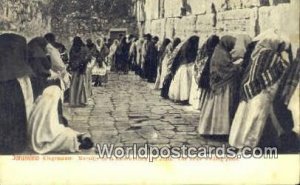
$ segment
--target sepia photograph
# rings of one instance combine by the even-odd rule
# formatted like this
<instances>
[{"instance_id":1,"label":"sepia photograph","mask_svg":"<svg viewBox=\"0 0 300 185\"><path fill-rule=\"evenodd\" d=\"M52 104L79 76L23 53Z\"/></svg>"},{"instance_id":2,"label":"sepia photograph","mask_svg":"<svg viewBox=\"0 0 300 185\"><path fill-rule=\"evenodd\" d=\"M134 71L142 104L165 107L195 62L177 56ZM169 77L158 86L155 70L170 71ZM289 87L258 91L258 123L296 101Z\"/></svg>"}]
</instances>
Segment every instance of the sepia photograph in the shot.
<instances>
[{"instance_id":1,"label":"sepia photograph","mask_svg":"<svg viewBox=\"0 0 300 185\"><path fill-rule=\"evenodd\" d=\"M0 185L39 184L230 184L300 184L300 179L300 43L300 0L0 0Z\"/></svg>"}]
</instances>

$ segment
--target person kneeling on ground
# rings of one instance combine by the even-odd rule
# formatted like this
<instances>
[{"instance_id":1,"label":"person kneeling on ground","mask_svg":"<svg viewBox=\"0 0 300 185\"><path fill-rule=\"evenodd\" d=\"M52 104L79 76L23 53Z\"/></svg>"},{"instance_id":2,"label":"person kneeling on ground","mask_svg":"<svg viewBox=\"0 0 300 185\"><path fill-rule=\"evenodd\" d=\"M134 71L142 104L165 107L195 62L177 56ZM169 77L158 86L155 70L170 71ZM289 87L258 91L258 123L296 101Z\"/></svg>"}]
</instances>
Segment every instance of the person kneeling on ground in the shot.
<instances>
[{"instance_id":1,"label":"person kneeling on ground","mask_svg":"<svg viewBox=\"0 0 300 185\"><path fill-rule=\"evenodd\" d=\"M68 127L64 127L63 125L59 123L57 107L61 94L61 90L59 86L55 85L51 85L45 88L41 96L36 100L29 118L28 124L28 128L30 139L31 145L34 151L40 154L44 154L52 152L78 152L83 149L91 149L94 145L92 141L88 135L84 133L80 133L75 131Z\"/></svg>"}]
</instances>

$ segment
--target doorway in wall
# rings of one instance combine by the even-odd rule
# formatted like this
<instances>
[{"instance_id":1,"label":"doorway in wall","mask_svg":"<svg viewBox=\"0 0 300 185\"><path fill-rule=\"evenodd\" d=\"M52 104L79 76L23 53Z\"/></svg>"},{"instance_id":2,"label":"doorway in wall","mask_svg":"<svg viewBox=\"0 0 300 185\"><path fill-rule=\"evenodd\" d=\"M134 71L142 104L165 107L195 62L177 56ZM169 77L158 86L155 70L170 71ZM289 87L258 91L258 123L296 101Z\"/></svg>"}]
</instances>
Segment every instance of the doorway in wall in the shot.
<instances>
[{"instance_id":1,"label":"doorway in wall","mask_svg":"<svg viewBox=\"0 0 300 185\"><path fill-rule=\"evenodd\" d=\"M114 29L110 29L109 34L109 39L110 37L112 41L116 39L120 40L122 37L126 36L127 32L127 29L125 28L112 28Z\"/></svg>"}]
</instances>

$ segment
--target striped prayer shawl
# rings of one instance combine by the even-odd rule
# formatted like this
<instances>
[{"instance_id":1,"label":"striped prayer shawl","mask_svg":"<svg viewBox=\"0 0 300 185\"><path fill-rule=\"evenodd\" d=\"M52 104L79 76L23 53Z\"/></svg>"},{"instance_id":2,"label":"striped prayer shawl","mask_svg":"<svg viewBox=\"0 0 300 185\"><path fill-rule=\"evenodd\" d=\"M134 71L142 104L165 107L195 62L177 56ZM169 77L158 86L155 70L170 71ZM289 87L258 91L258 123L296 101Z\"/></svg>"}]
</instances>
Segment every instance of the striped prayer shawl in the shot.
<instances>
[{"instance_id":1,"label":"striped prayer shawl","mask_svg":"<svg viewBox=\"0 0 300 185\"><path fill-rule=\"evenodd\" d=\"M265 48L261 50L259 54L254 58L252 58L252 62L250 68L243 81L241 91L241 95L247 99L247 100L251 99L257 95L263 90L277 82L281 77L282 76L289 65L289 62L282 59L280 55L276 52L270 49Z\"/></svg>"}]
</instances>

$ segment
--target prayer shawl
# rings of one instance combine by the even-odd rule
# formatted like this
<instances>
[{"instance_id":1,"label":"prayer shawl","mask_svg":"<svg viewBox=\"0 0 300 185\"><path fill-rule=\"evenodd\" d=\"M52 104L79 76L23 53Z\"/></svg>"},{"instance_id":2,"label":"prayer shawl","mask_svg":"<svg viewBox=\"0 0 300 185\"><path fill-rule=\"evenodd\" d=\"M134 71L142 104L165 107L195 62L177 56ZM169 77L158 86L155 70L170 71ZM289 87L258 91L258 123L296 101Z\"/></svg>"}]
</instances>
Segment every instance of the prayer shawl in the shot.
<instances>
[{"instance_id":1,"label":"prayer shawl","mask_svg":"<svg viewBox=\"0 0 300 185\"><path fill-rule=\"evenodd\" d=\"M283 59L278 51L280 47L284 42L280 40L279 35L275 35L271 40L271 38L263 39L258 42L251 56L250 63L248 67L247 73L245 73L243 78L241 90L242 98L243 96L247 100L251 99L257 95L263 90L271 86L277 82L282 76L286 70L290 63L290 61Z\"/></svg>"},{"instance_id":2,"label":"prayer shawl","mask_svg":"<svg viewBox=\"0 0 300 185\"><path fill-rule=\"evenodd\" d=\"M59 51L61 58L65 64L67 64L69 59L69 58L66 47L62 44L57 42L52 43L50 44L57 49Z\"/></svg>"},{"instance_id":3,"label":"prayer shawl","mask_svg":"<svg viewBox=\"0 0 300 185\"><path fill-rule=\"evenodd\" d=\"M149 40L144 40L144 41L141 48L141 65L144 67L146 59L146 57L148 46L150 42Z\"/></svg>"},{"instance_id":4,"label":"prayer shawl","mask_svg":"<svg viewBox=\"0 0 300 185\"><path fill-rule=\"evenodd\" d=\"M171 69L172 63L173 62L181 47L184 43L185 42L180 42L182 41L178 38L175 38L173 42L167 46L165 53L165 59L167 62L168 69L168 73L169 73Z\"/></svg>"},{"instance_id":5,"label":"prayer shawl","mask_svg":"<svg viewBox=\"0 0 300 185\"><path fill-rule=\"evenodd\" d=\"M174 61L180 50L184 43L185 42L181 42L177 47L176 46L172 52L171 50L169 61L168 59L168 64L169 68L168 66L170 72L171 72L171 68Z\"/></svg>"},{"instance_id":6,"label":"prayer shawl","mask_svg":"<svg viewBox=\"0 0 300 185\"><path fill-rule=\"evenodd\" d=\"M99 67L102 67L103 63L103 61L104 63L107 56L108 56L110 51L109 50L107 46L103 43L104 44L96 44L97 47L99 52L98 53L97 57L96 58L97 64L98 62Z\"/></svg>"},{"instance_id":7,"label":"prayer shawl","mask_svg":"<svg viewBox=\"0 0 300 185\"><path fill-rule=\"evenodd\" d=\"M27 46L26 39L23 37L19 35L13 34L3 34L1 35L0 36L0 81L7 81L12 80L26 76L31 75L32 71L30 67L27 63Z\"/></svg>"},{"instance_id":8,"label":"prayer shawl","mask_svg":"<svg viewBox=\"0 0 300 185\"><path fill-rule=\"evenodd\" d=\"M101 38L97 40L96 47L97 54L96 55L96 63L97 65L93 67L92 72L93 75L102 75L102 76L106 74L106 65L107 65L105 60L109 53L109 49L107 47L104 43L103 39Z\"/></svg>"},{"instance_id":9,"label":"prayer shawl","mask_svg":"<svg viewBox=\"0 0 300 185\"><path fill-rule=\"evenodd\" d=\"M238 67L237 66L233 64L233 60L231 55L230 54L231 50L233 49L235 45L236 39L235 37L229 36L228 35L222 37L219 44L216 47L213 54L210 65L210 86L213 91L214 91L223 87L229 83L234 78L238 71Z\"/></svg>"},{"instance_id":10,"label":"prayer shawl","mask_svg":"<svg viewBox=\"0 0 300 185\"><path fill-rule=\"evenodd\" d=\"M194 66L194 77L196 82L200 88L210 89L209 88L209 66L212 55L216 46L219 42L219 37L215 35L211 35L203 45L199 51L197 57L196 62Z\"/></svg>"},{"instance_id":11,"label":"prayer shawl","mask_svg":"<svg viewBox=\"0 0 300 185\"><path fill-rule=\"evenodd\" d=\"M114 42L109 49L109 56L107 57L112 58L113 58L113 57L115 54L118 47L118 43L116 43Z\"/></svg>"},{"instance_id":12,"label":"prayer shawl","mask_svg":"<svg viewBox=\"0 0 300 185\"><path fill-rule=\"evenodd\" d=\"M51 61L51 71L50 69L51 75L51 79L57 81L57 84L61 87L63 91L68 88L69 88L70 84L70 74L67 72L66 67L61 57L59 50L54 47L53 45L49 44L48 43L46 47L47 53Z\"/></svg>"},{"instance_id":13,"label":"prayer shawl","mask_svg":"<svg viewBox=\"0 0 300 185\"><path fill-rule=\"evenodd\" d=\"M51 70L55 71L53 72L60 74L58 75L62 75L66 73L66 67L62 59L58 49L57 49L50 44L49 43L46 47L47 52L51 60L52 66L51 65Z\"/></svg>"},{"instance_id":14,"label":"prayer shawl","mask_svg":"<svg viewBox=\"0 0 300 185\"><path fill-rule=\"evenodd\" d=\"M171 69L172 63L174 60L184 42L180 42L182 41L178 38L175 38L172 44L169 44L166 49L166 54L163 62L166 62L166 65L165 63L167 69L163 69L162 71L163 75L162 83L163 83L161 91L161 96L164 98L168 98L169 90L169 88L170 86L174 75L171 73Z\"/></svg>"}]
</instances>

